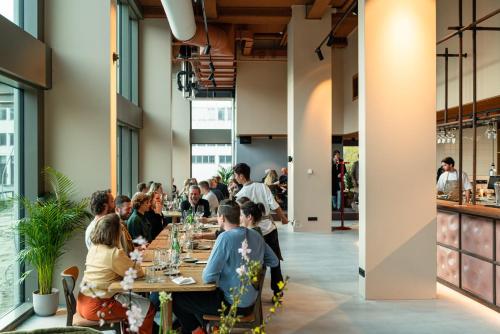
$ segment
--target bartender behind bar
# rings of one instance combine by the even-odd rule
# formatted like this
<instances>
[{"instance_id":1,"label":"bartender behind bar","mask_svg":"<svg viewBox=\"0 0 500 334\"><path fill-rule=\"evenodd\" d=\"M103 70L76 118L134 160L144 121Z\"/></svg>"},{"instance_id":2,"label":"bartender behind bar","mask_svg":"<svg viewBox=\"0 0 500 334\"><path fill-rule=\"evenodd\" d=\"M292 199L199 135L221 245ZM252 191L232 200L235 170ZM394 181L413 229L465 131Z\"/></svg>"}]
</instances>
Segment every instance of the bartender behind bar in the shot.
<instances>
[{"instance_id":1,"label":"bartender behind bar","mask_svg":"<svg viewBox=\"0 0 500 334\"><path fill-rule=\"evenodd\" d=\"M441 165L444 172L440 175L437 184L437 189L438 195L444 195L443 198L453 201L459 201L459 189L458 176L459 172L454 167L455 163L454 159L450 157L446 157L441 161ZM472 186L470 182L466 173L462 171L462 177L463 189L465 193L465 202L469 203L471 194Z\"/></svg>"}]
</instances>

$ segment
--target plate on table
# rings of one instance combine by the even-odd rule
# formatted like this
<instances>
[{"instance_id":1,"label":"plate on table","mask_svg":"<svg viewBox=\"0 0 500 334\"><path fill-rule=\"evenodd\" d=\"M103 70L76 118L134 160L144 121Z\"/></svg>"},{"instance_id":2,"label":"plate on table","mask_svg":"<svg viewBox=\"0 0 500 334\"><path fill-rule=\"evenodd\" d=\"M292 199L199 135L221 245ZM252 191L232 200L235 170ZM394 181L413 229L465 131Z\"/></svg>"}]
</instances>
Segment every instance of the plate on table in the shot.
<instances>
[{"instance_id":1,"label":"plate on table","mask_svg":"<svg viewBox=\"0 0 500 334\"><path fill-rule=\"evenodd\" d=\"M180 274L180 270L176 269L169 269L164 271L164 275L171 276L179 275Z\"/></svg>"},{"instance_id":2,"label":"plate on table","mask_svg":"<svg viewBox=\"0 0 500 334\"><path fill-rule=\"evenodd\" d=\"M206 260L199 260L201 261L197 261L196 264L206 264L209 262Z\"/></svg>"},{"instance_id":3,"label":"plate on table","mask_svg":"<svg viewBox=\"0 0 500 334\"><path fill-rule=\"evenodd\" d=\"M195 263L199 260L198 259L190 257L187 257L183 259L183 262L190 263Z\"/></svg>"}]
</instances>

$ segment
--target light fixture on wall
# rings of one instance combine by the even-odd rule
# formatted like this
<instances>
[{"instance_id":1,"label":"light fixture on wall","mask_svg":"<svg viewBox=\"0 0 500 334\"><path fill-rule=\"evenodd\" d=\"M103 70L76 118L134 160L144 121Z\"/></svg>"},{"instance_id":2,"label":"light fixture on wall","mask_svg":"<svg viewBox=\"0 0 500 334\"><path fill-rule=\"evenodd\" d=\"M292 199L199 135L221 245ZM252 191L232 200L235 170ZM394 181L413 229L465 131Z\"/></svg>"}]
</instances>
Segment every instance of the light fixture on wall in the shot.
<instances>
[{"instance_id":1,"label":"light fixture on wall","mask_svg":"<svg viewBox=\"0 0 500 334\"><path fill-rule=\"evenodd\" d=\"M333 45L335 41L335 34L340 26L348 15L358 15L353 13L357 7L357 2L359 1L353 1L352 3L346 10L343 14L341 18L337 21L335 25L330 31L327 36L323 39L319 45L315 50L316 55L317 54L318 58L320 61L324 60L324 57L321 50L321 47L326 43L328 47L334 46ZM357 14L357 9L356 12Z\"/></svg>"}]
</instances>

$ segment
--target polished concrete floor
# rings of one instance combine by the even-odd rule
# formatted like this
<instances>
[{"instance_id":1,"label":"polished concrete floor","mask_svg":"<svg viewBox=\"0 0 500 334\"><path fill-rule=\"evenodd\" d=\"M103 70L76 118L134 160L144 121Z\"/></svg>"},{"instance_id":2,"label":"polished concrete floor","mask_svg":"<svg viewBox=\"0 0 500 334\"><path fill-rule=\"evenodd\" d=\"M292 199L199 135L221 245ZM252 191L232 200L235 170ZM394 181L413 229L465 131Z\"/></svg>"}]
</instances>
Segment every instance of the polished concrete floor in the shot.
<instances>
[{"instance_id":1,"label":"polished concrete floor","mask_svg":"<svg viewBox=\"0 0 500 334\"><path fill-rule=\"evenodd\" d=\"M358 294L358 241L357 225L353 230L326 234L292 233L284 227L280 227L280 241L285 260L283 264L283 274L290 276L289 288L286 292L284 306L268 325L266 332L271 334L328 333L351 334L366 333L375 334L400 333L481 334L500 333L500 314L472 301L453 291L438 284L438 299L423 301L364 301ZM57 326L63 326L65 322L64 312L60 312L57 316L50 318L33 317L23 324L23 329ZM265 309L269 309L271 296L268 281L263 297Z\"/></svg>"}]
</instances>

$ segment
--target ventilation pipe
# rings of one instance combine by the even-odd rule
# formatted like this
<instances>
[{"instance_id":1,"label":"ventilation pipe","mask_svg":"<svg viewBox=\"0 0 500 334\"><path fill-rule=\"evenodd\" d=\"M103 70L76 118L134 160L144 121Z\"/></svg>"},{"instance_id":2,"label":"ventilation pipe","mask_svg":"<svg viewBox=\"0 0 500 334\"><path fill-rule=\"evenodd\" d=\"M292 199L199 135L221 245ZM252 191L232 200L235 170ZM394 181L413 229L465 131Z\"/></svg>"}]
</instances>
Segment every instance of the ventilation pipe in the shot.
<instances>
[{"instance_id":1,"label":"ventilation pipe","mask_svg":"<svg viewBox=\"0 0 500 334\"><path fill-rule=\"evenodd\" d=\"M195 34L197 29L194 16L193 8L191 0L161 0L166 15L173 34L175 38L181 41L186 41L191 39Z\"/></svg>"}]
</instances>

